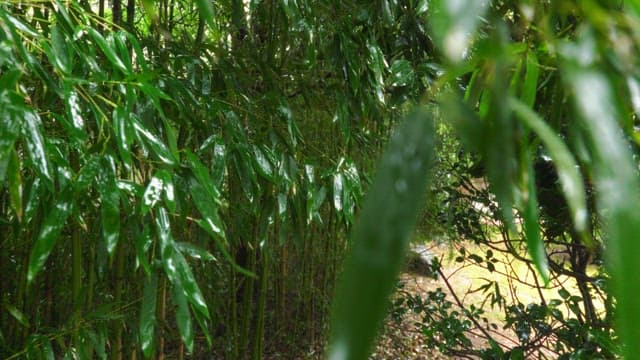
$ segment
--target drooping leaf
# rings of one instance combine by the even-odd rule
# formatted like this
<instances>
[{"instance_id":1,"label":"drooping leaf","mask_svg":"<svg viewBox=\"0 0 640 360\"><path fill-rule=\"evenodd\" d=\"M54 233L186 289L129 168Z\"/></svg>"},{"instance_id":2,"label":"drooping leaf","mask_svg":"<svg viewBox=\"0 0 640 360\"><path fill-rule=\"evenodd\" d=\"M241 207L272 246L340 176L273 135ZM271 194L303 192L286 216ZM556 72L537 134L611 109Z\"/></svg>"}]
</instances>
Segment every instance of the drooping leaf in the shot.
<instances>
[{"instance_id":1,"label":"drooping leaf","mask_svg":"<svg viewBox=\"0 0 640 360\"><path fill-rule=\"evenodd\" d=\"M539 215L536 185L533 163L529 151L528 146L524 146L523 153L520 158L522 170L521 169L523 181L521 194L523 198L523 224L528 253L531 257L537 270L544 282L545 286L549 284L549 269L547 257L539 223Z\"/></svg>"},{"instance_id":2,"label":"drooping leaf","mask_svg":"<svg viewBox=\"0 0 640 360\"><path fill-rule=\"evenodd\" d=\"M98 191L100 194L102 230L103 238L105 242L108 255L112 257L119 239L120 233L120 199L119 190L116 185L115 174L110 162L106 158L102 162L101 170L97 182Z\"/></svg>"},{"instance_id":3,"label":"drooping leaf","mask_svg":"<svg viewBox=\"0 0 640 360\"><path fill-rule=\"evenodd\" d=\"M28 319L27 316L13 305L8 303L3 304L8 313L22 325L27 328L31 327Z\"/></svg>"},{"instance_id":4,"label":"drooping leaf","mask_svg":"<svg viewBox=\"0 0 640 360\"><path fill-rule=\"evenodd\" d=\"M10 203L20 222L22 220L23 210L23 191L22 176L20 162L17 152L13 149L10 154L8 165L8 184L10 199Z\"/></svg>"},{"instance_id":5,"label":"drooping leaf","mask_svg":"<svg viewBox=\"0 0 640 360\"><path fill-rule=\"evenodd\" d=\"M49 164L45 150L45 144L41 129L41 122L39 116L34 112L28 111L23 114L24 121L22 131L23 136L26 141L27 149L33 162L49 189L53 189L53 180L49 168Z\"/></svg>"},{"instance_id":6,"label":"drooping leaf","mask_svg":"<svg viewBox=\"0 0 640 360\"><path fill-rule=\"evenodd\" d=\"M187 299L182 288L175 286L173 288L173 300L176 305L176 320L178 328L182 341L185 345L189 353L193 352L194 340L194 336L192 320Z\"/></svg>"},{"instance_id":7,"label":"drooping leaf","mask_svg":"<svg viewBox=\"0 0 640 360\"><path fill-rule=\"evenodd\" d=\"M176 160L171 152L163 141L138 121L134 119L133 126L136 132L141 139L150 147L152 152L163 162L168 165L172 166L176 164Z\"/></svg>"},{"instance_id":8,"label":"drooping leaf","mask_svg":"<svg viewBox=\"0 0 640 360\"><path fill-rule=\"evenodd\" d=\"M134 129L132 125L130 116L126 109L119 106L113 112L113 122L116 144L117 144L120 156L125 165L130 169L132 161L131 152L131 145L133 142L134 136Z\"/></svg>"},{"instance_id":9,"label":"drooping leaf","mask_svg":"<svg viewBox=\"0 0 640 360\"><path fill-rule=\"evenodd\" d=\"M463 59L467 54L468 48L475 33L476 28L482 17L490 4L490 0L459 0L455 1L445 0L435 0L430 2L429 7L431 28L436 41L445 55L453 62L457 62Z\"/></svg>"},{"instance_id":10,"label":"drooping leaf","mask_svg":"<svg viewBox=\"0 0 640 360\"><path fill-rule=\"evenodd\" d=\"M108 42L98 31L92 27L87 29L89 34L98 47L100 48L107 58L111 63L113 65L124 74L129 75L129 71L120 58L116 53L112 43Z\"/></svg>"},{"instance_id":11,"label":"drooping leaf","mask_svg":"<svg viewBox=\"0 0 640 360\"><path fill-rule=\"evenodd\" d=\"M165 209L161 207L157 210L156 225L160 241L161 255L165 272L172 285L178 287L185 295L195 310L207 318L209 318L209 313L208 308L189 265L181 252L179 251L171 234L171 228L168 215Z\"/></svg>"},{"instance_id":12,"label":"drooping leaf","mask_svg":"<svg viewBox=\"0 0 640 360\"><path fill-rule=\"evenodd\" d=\"M214 20L214 10L211 1L205 0L196 0L196 4L197 4L200 15L214 31L216 27Z\"/></svg>"},{"instance_id":13,"label":"drooping leaf","mask_svg":"<svg viewBox=\"0 0 640 360\"><path fill-rule=\"evenodd\" d=\"M63 31L60 26L56 24L56 25L52 27L51 32L52 56L50 56L52 63L64 74L68 76L71 72L69 53L66 40L62 32Z\"/></svg>"},{"instance_id":14,"label":"drooping leaf","mask_svg":"<svg viewBox=\"0 0 640 360\"><path fill-rule=\"evenodd\" d=\"M613 88L605 74L599 68L597 50L592 32L585 28L575 43L563 44L561 51L564 58L563 73L568 86L572 89L575 107L585 129L593 156L593 172L596 189L596 201L599 213L604 219L605 236L608 263L612 276L613 288L617 303L616 309L618 330L625 345L623 352L626 359L634 359L640 352L640 343L636 341L640 336L640 299L637 295L637 290L640 286L640 268L637 264L637 256L640 252L640 243L636 241L640 230L640 213L637 208L640 203L640 184L637 167L618 123L625 112L617 103Z\"/></svg>"},{"instance_id":15,"label":"drooping leaf","mask_svg":"<svg viewBox=\"0 0 640 360\"><path fill-rule=\"evenodd\" d=\"M536 98L538 82L539 72L539 65L537 57L534 51L530 51L527 53L526 62L525 77L522 85L522 89L520 98L524 104L530 107L533 107Z\"/></svg>"},{"instance_id":16,"label":"drooping leaf","mask_svg":"<svg viewBox=\"0 0 640 360\"><path fill-rule=\"evenodd\" d=\"M18 136L20 127L19 126L18 115L17 111L9 106L10 98L4 99L0 95L0 105L5 109L0 114L0 183L4 181L9 161L14 144Z\"/></svg>"},{"instance_id":17,"label":"drooping leaf","mask_svg":"<svg viewBox=\"0 0 640 360\"><path fill-rule=\"evenodd\" d=\"M593 244L588 235L588 215L585 191L583 181L577 163L569 150L563 141L559 137L536 113L523 103L515 99L511 99L510 104L512 109L518 118L529 128L537 134L548 151L552 159L557 170L559 179L562 186L563 192L569 206L572 216L573 223L577 232L582 235L583 240L587 245L592 246Z\"/></svg>"},{"instance_id":18,"label":"drooping leaf","mask_svg":"<svg viewBox=\"0 0 640 360\"><path fill-rule=\"evenodd\" d=\"M417 213L422 203L432 161L434 145L431 117L423 110L418 110L409 115L393 137L379 167L378 171L362 210L361 217L354 230L352 237L353 244L345 264L345 270L338 285L332 313L331 338L328 358L332 360L353 359L366 359L380 325L385 316L387 297L392 290L396 275L400 269L408 243L409 237L415 225Z\"/></svg>"},{"instance_id":19,"label":"drooping leaf","mask_svg":"<svg viewBox=\"0 0 640 360\"><path fill-rule=\"evenodd\" d=\"M407 86L413 81L414 73L413 67L409 61L404 59L393 61L390 70L390 76L387 80L387 82L390 86L397 87Z\"/></svg>"},{"instance_id":20,"label":"drooping leaf","mask_svg":"<svg viewBox=\"0 0 640 360\"><path fill-rule=\"evenodd\" d=\"M156 314L157 292L158 277L155 272L146 278L143 294L140 316L139 330L140 338L140 346L146 358L150 357L153 352L155 332Z\"/></svg>"},{"instance_id":21,"label":"drooping leaf","mask_svg":"<svg viewBox=\"0 0 640 360\"><path fill-rule=\"evenodd\" d=\"M158 203L161 199L164 185L163 186L162 178L157 176L153 176L146 188L142 198L141 211L143 215L145 214Z\"/></svg>"},{"instance_id":22,"label":"drooping leaf","mask_svg":"<svg viewBox=\"0 0 640 360\"><path fill-rule=\"evenodd\" d=\"M27 282L32 282L45 263L59 237L68 217L71 213L74 207L73 198L73 192L71 188L68 188L59 194L55 201L55 205L48 213L41 227L40 231L30 255L27 278Z\"/></svg>"}]
</instances>

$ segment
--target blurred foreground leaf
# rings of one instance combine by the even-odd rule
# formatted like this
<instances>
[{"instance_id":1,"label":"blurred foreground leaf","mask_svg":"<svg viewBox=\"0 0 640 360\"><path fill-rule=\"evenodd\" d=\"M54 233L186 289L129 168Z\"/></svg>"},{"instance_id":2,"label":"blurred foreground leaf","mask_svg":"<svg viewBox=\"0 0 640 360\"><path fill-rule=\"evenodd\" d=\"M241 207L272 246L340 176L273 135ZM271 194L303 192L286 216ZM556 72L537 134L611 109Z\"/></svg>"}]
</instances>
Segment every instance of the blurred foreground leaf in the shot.
<instances>
[{"instance_id":1,"label":"blurred foreground leaf","mask_svg":"<svg viewBox=\"0 0 640 360\"><path fill-rule=\"evenodd\" d=\"M434 146L432 123L431 116L422 108L409 115L393 137L379 167L378 172L352 236L353 244L345 264L344 272L338 286L333 311L331 340L328 358L332 360L353 359L366 359L385 314L387 299L393 289L393 285L402 263L410 235L415 227L417 214L424 200L423 196L429 177Z\"/></svg>"}]
</instances>

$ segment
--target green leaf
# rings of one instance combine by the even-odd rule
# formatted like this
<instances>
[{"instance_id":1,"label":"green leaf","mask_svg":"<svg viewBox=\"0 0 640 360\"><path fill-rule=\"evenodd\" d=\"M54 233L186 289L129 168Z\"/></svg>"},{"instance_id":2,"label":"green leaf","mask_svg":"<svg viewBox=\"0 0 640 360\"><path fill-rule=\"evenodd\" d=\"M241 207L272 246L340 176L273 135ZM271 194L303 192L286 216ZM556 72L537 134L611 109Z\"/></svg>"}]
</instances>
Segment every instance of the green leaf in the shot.
<instances>
[{"instance_id":1,"label":"green leaf","mask_svg":"<svg viewBox=\"0 0 640 360\"><path fill-rule=\"evenodd\" d=\"M333 309L331 328L331 338L328 358L332 360L353 359L366 359L385 314L387 298L393 289L396 276L401 267L411 233L415 226L418 211L424 200L423 196L429 176L429 171L433 163L434 142L431 116L424 109L415 111L407 117L391 140L365 202L361 215L352 235L353 244L345 264L345 268L337 288Z\"/></svg>"},{"instance_id":2,"label":"green leaf","mask_svg":"<svg viewBox=\"0 0 640 360\"><path fill-rule=\"evenodd\" d=\"M86 134L84 131L84 123L85 123L80 106L79 98L77 92L69 85L65 85L65 99L66 111L68 120L70 120L73 127L73 131L69 134L74 138L75 141L82 142L86 139Z\"/></svg>"},{"instance_id":3,"label":"green leaf","mask_svg":"<svg viewBox=\"0 0 640 360\"><path fill-rule=\"evenodd\" d=\"M46 182L47 188L52 189L53 187L53 179L49 170L49 164L46 156L44 139L41 132L41 122L39 116L34 112L28 111L23 114L24 123L23 124L22 132L26 142L27 149L34 164L39 173Z\"/></svg>"},{"instance_id":4,"label":"green leaf","mask_svg":"<svg viewBox=\"0 0 640 360\"><path fill-rule=\"evenodd\" d=\"M535 103L537 89L539 73L539 66L537 56L533 50L527 53L526 61L526 65L525 76L520 97L523 103L528 106L532 108Z\"/></svg>"},{"instance_id":5,"label":"green leaf","mask_svg":"<svg viewBox=\"0 0 640 360\"><path fill-rule=\"evenodd\" d=\"M574 226L577 232L582 235L582 238L586 245L592 246L593 243L588 234L588 230L589 222L585 191L582 176L576 161L568 148L562 140L546 123L539 115L522 102L512 98L510 101L510 107L517 117L521 121L538 136L546 148L555 165L563 191L571 212Z\"/></svg>"},{"instance_id":6,"label":"green leaf","mask_svg":"<svg viewBox=\"0 0 640 360\"><path fill-rule=\"evenodd\" d=\"M113 65L124 74L129 75L131 74L120 58L119 58L111 44L96 30L91 26L87 31L93 40L98 46L106 56L111 63Z\"/></svg>"},{"instance_id":7,"label":"green leaf","mask_svg":"<svg viewBox=\"0 0 640 360\"><path fill-rule=\"evenodd\" d=\"M59 237L68 217L71 213L73 209L73 192L70 188L66 188L56 199L54 208L48 213L41 228L30 255L27 279L29 283L33 281L35 277L44 265L56 242Z\"/></svg>"},{"instance_id":8,"label":"green leaf","mask_svg":"<svg viewBox=\"0 0 640 360\"><path fill-rule=\"evenodd\" d=\"M640 352L640 342L636 341L640 336L640 298L637 291L640 286L640 269L637 258L640 253L640 243L636 240L640 232L640 213L637 208L640 203L640 184L637 165L618 123L619 119L625 119L626 110L615 101L623 96L614 93L612 85L604 72L599 69L597 50L593 34L587 29L581 33L576 43L563 44L561 51L565 61L562 68L565 80L573 92L574 104L588 139L593 158L593 174L596 190L596 203L604 224L608 263L612 276L612 286L617 303L616 312L618 329L625 346L623 352L626 359L634 359Z\"/></svg>"},{"instance_id":9,"label":"green leaf","mask_svg":"<svg viewBox=\"0 0 640 360\"><path fill-rule=\"evenodd\" d=\"M20 161L16 151L12 148L8 164L8 184L11 206L20 222L22 220L23 210L22 176L21 175Z\"/></svg>"},{"instance_id":10,"label":"green leaf","mask_svg":"<svg viewBox=\"0 0 640 360\"><path fill-rule=\"evenodd\" d=\"M103 165L100 172L97 183L98 191L100 193L101 209L102 232L108 254L112 257L119 239L120 231L120 202L119 189L117 188L114 171L110 161L105 159L102 163Z\"/></svg>"},{"instance_id":11,"label":"green leaf","mask_svg":"<svg viewBox=\"0 0 640 360\"><path fill-rule=\"evenodd\" d=\"M139 330L140 338L140 346L146 358L150 357L153 352L156 317L156 311L157 293L158 277L155 272L146 278L143 294L140 316Z\"/></svg>"},{"instance_id":12,"label":"green leaf","mask_svg":"<svg viewBox=\"0 0 640 360\"><path fill-rule=\"evenodd\" d=\"M12 109L8 103L10 99L6 99L6 103L2 98L0 93L0 105L5 109L0 114L0 184L4 181L9 160L16 140L19 133L19 125L20 123L18 119L19 114L17 114L15 109Z\"/></svg>"},{"instance_id":13,"label":"green leaf","mask_svg":"<svg viewBox=\"0 0 640 360\"><path fill-rule=\"evenodd\" d=\"M127 168L130 168L132 163L131 150L131 145L135 136L130 115L124 107L118 106L114 111L112 117L116 143L119 151L120 157Z\"/></svg>"},{"instance_id":14,"label":"green leaf","mask_svg":"<svg viewBox=\"0 0 640 360\"><path fill-rule=\"evenodd\" d=\"M484 0L461 0L457 1L439 0L433 0L430 5L430 21L433 33L437 44L448 58L454 62L458 62L464 59L467 55L468 49L477 26L481 18L490 5L490 1Z\"/></svg>"},{"instance_id":15,"label":"green leaf","mask_svg":"<svg viewBox=\"0 0 640 360\"><path fill-rule=\"evenodd\" d=\"M211 0L196 0L196 4L197 4L200 15L213 30L217 29L214 20L214 11Z\"/></svg>"},{"instance_id":16,"label":"green leaf","mask_svg":"<svg viewBox=\"0 0 640 360\"><path fill-rule=\"evenodd\" d=\"M239 272L249 276L254 276L254 274L236 264L235 260L230 254L227 249L226 236L224 229L224 225L219 217L216 203L220 201L216 198L212 199L201 183L197 179L193 178L189 180L190 192L195 204L203 219L196 221L198 225L208 233L215 242L218 249L226 260Z\"/></svg>"},{"instance_id":17,"label":"green leaf","mask_svg":"<svg viewBox=\"0 0 640 360\"><path fill-rule=\"evenodd\" d=\"M198 183L210 198L212 200L217 204L215 205L220 205L220 194L218 190L215 186L216 182L214 180L211 176L208 169L206 168L198 158L198 157L191 152L186 149L185 154L188 163Z\"/></svg>"},{"instance_id":18,"label":"green leaf","mask_svg":"<svg viewBox=\"0 0 640 360\"><path fill-rule=\"evenodd\" d=\"M67 46L67 42L58 24L55 24L51 30L52 59L51 57L52 62L63 74L68 75L71 73L71 69L68 49Z\"/></svg>"},{"instance_id":19,"label":"green leaf","mask_svg":"<svg viewBox=\"0 0 640 360\"><path fill-rule=\"evenodd\" d=\"M158 137L152 133L143 125L137 120L133 120L133 126L136 132L145 143L150 147L152 152L163 162L168 165L172 166L176 164L176 160L173 155L163 141Z\"/></svg>"},{"instance_id":20,"label":"green leaf","mask_svg":"<svg viewBox=\"0 0 640 360\"><path fill-rule=\"evenodd\" d=\"M18 309L15 306L8 303L4 303L4 306L8 313L12 316L22 325L27 328L29 328L30 324L28 319L26 315Z\"/></svg>"},{"instance_id":21,"label":"green leaf","mask_svg":"<svg viewBox=\"0 0 640 360\"><path fill-rule=\"evenodd\" d=\"M176 320L179 332L180 332L181 338L189 353L193 352L194 340L194 336L192 320L186 296L182 288L175 286L173 288L173 300L176 305Z\"/></svg>"},{"instance_id":22,"label":"green leaf","mask_svg":"<svg viewBox=\"0 0 640 360\"><path fill-rule=\"evenodd\" d=\"M181 253L189 255L191 258L200 260L205 261L216 261L215 257L211 253L204 249L193 244L184 242L176 242L176 247Z\"/></svg>"},{"instance_id":23,"label":"green leaf","mask_svg":"<svg viewBox=\"0 0 640 360\"><path fill-rule=\"evenodd\" d=\"M524 203L523 221L524 229L527 245L527 249L535 265L544 282L546 287L549 282L549 275L548 262L543 241L540 235L539 214L534 170L530 155L528 153L528 148L524 148L524 159L522 159L524 170L524 183L525 191L522 191Z\"/></svg>"},{"instance_id":24,"label":"green leaf","mask_svg":"<svg viewBox=\"0 0 640 360\"><path fill-rule=\"evenodd\" d=\"M387 79L387 83L394 87L400 87L409 85L413 81L414 73L413 67L409 61L404 59L400 59L402 60L397 60L392 63L390 70L391 73L389 78Z\"/></svg>"},{"instance_id":25,"label":"green leaf","mask_svg":"<svg viewBox=\"0 0 640 360\"><path fill-rule=\"evenodd\" d=\"M162 178L157 176L157 174L152 177L142 197L141 212L144 215L152 208L161 200L163 189L163 185Z\"/></svg>"},{"instance_id":26,"label":"green leaf","mask_svg":"<svg viewBox=\"0 0 640 360\"><path fill-rule=\"evenodd\" d=\"M174 286L181 288L188 300L193 306L195 310L204 316L208 319L210 315L206 304L193 274L185 258L176 246L171 233L169 217L165 209L161 207L157 210L156 225L160 240L161 255L165 271L168 278Z\"/></svg>"}]
</instances>

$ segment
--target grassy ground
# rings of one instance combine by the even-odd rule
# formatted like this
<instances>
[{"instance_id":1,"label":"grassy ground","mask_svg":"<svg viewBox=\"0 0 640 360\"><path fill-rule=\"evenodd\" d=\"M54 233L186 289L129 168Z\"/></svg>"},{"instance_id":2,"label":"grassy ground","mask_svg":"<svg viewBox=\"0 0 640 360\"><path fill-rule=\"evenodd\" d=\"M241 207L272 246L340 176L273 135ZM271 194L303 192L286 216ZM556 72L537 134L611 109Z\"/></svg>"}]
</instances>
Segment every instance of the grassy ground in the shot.
<instances>
[{"instance_id":1,"label":"grassy ground","mask_svg":"<svg viewBox=\"0 0 640 360\"><path fill-rule=\"evenodd\" d=\"M575 281L567 277L560 277L553 279L546 288L532 267L498 251L492 251L489 257L484 249L471 243L461 243L456 245L442 244L430 245L429 249L441 264L441 276L438 280L413 272L404 272L400 280L403 284L403 290L410 294L426 297L428 292L442 288L450 302L467 307L473 305L486 311L483 315L492 326L485 327L486 331L504 348L515 347L518 343L517 335L510 329L504 329L505 319L504 309L497 304L491 305L491 294L498 288L508 304L523 304L547 302L552 299L560 299L559 290L563 289L574 295L579 295ZM400 324L390 320L372 358L377 359L399 358L404 359L449 359L457 357L440 354L436 349L425 345L424 338L415 323L421 320L414 315L407 313ZM475 327L470 330L467 336L472 342L474 348L479 349L488 347L486 336ZM594 303L598 311L603 311L602 302L594 298ZM567 316L571 310L566 306L560 305L559 309ZM550 358L556 357L552 352L543 350L541 355ZM491 282L491 291L483 292L481 287ZM465 260L460 262L461 248L464 248ZM479 265L473 258L481 261Z\"/></svg>"}]
</instances>

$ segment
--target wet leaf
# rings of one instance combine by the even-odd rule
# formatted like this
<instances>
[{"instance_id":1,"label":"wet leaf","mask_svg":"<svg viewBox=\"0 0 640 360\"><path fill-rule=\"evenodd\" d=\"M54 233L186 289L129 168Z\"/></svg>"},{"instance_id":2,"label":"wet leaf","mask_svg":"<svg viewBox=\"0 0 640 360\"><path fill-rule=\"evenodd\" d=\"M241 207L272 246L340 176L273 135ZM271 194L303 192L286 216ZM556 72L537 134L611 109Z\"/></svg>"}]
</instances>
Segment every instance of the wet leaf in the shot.
<instances>
[{"instance_id":1,"label":"wet leaf","mask_svg":"<svg viewBox=\"0 0 640 360\"><path fill-rule=\"evenodd\" d=\"M163 162L168 165L172 166L176 164L176 159L175 159L165 143L158 137L152 133L143 125L137 120L133 120L133 126L140 138L144 140L146 144L150 147L153 153Z\"/></svg>"},{"instance_id":2,"label":"wet leaf","mask_svg":"<svg viewBox=\"0 0 640 360\"><path fill-rule=\"evenodd\" d=\"M111 43L106 40L99 32L92 27L91 27L86 30L96 44L100 48L107 58L111 63L113 65L124 74L129 75L130 73L127 68L119 57L116 53Z\"/></svg>"},{"instance_id":3,"label":"wet leaf","mask_svg":"<svg viewBox=\"0 0 640 360\"><path fill-rule=\"evenodd\" d=\"M112 117L116 143L119 151L120 157L126 166L130 168L132 163L131 150L131 146L135 135L130 116L126 109L119 106L114 111Z\"/></svg>"},{"instance_id":4,"label":"wet leaf","mask_svg":"<svg viewBox=\"0 0 640 360\"><path fill-rule=\"evenodd\" d=\"M148 185L142 197L141 212L143 215L145 214L158 203L161 199L164 185L163 186L162 178L157 176L153 176Z\"/></svg>"},{"instance_id":5,"label":"wet leaf","mask_svg":"<svg viewBox=\"0 0 640 360\"><path fill-rule=\"evenodd\" d=\"M8 165L8 186L11 206L20 221L22 220L23 210L22 173L21 172L20 161L16 151L13 149L10 154Z\"/></svg>"},{"instance_id":6,"label":"wet leaf","mask_svg":"<svg viewBox=\"0 0 640 360\"><path fill-rule=\"evenodd\" d=\"M147 277L144 288L140 316L139 330L140 338L140 346L146 358L150 357L153 351L155 333L156 313L157 292L158 278L156 272Z\"/></svg>"},{"instance_id":7,"label":"wet leaf","mask_svg":"<svg viewBox=\"0 0 640 360\"><path fill-rule=\"evenodd\" d=\"M41 227L40 232L36 240L30 256L28 269L27 280L29 283L33 281L38 273L43 267L55 244L59 237L68 217L71 213L74 207L73 200L73 192L71 188L68 188L60 193L55 201L55 205L48 213Z\"/></svg>"},{"instance_id":8,"label":"wet leaf","mask_svg":"<svg viewBox=\"0 0 640 360\"><path fill-rule=\"evenodd\" d=\"M68 50L66 40L59 25L56 24L51 30L51 34L52 54L51 59L53 63L63 74L68 75L71 73L70 59Z\"/></svg>"},{"instance_id":9,"label":"wet leaf","mask_svg":"<svg viewBox=\"0 0 640 360\"><path fill-rule=\"evenodd\" d=\"M119 190L116 185L115 174L109 161L103 160L103 165L100 172L97 183L98 191L100 193L102 230L103 238L105 241L107 252L110 257L113 257L115 249L119 239L120 231L120 201Z\"/></svg>"},{"instance_id":10,"label":"wet leaf","mask_svg":"<svg viewBox=\"0 0 640 360\"><path fill-rule=\"evenodd\" d=\"M393 137L378 169L377 174L366 199L361 215L352 235L353 244L346 261L344 271L338 285L332 313L331 338L328 358L332 360L353 359L366 359L380 325L385 316L387 298L393 289L396 277L401 267L411 233L415 227L418 211L424 200L422 195L425 190L433 160L434 143L431 116L424 110L418 110L409 115Z\"/></svg>"},{"instance_id":11,"label":"wet leaf","mask_svg":"<svg viewBox=\"0 0 640 360\"><path fill-rule=\"evenodd\" d=\"M192 320L186 295L182 288L175 286L173 288L173 300L176 305L176 321L181 338L187 349L188 353L193 352L194 340L194 336Z\"/></svg>"},{"instance_id":12,"label":"wet leaf","mask_svg":"<svg viewBox=\"0 0 640 360\"><path fill-rule=\"evenodd\" d=\"M27 316L13 305L9 304L10 303L5 303L4 306L8 313L13 317L22 325L27 328L31 327L28 319Z\"/></svg>"},{"instance_id":13,"label":"wet leaf","mask_svg":"<svg viewBox=\"0 0 640 360\"><path fill-rule=\"evenodd\" d=\"M182 289L188 300L197 312L209 319L209 313L208 308L193 274L190 267L181 252L178 250L172 237L168 214L164 208L159 208L157 212L156 223L160 240L161 255L166 275L173 285Z\"/></svg>"},{"instance_id":14,"label":"wet leaf","mask_svg":"<svg viewBox=\"0 0 640 360\"><path fill-rule=\"evenodd\" d=\"M45 183L49 189L53 189L53 179L49 170L49 164L45 150L45 143L41 131L41 122L39 116L34 112L28 111L23 114L24 121L23 124L22 133L27 145L27 149L34 164L39 173L46 182Z\"/></svg>"},{"instance_id":15,"label":"wet leaf","mask_svg":"<svg viewBox=\"0 0 640 360\"><path fill-rule=\"evenodd\" d=\"M389 78L387 81L391 86L396 87L400 87L409 85L413 81L414 73L411 63L407 60L401 59L403 60L397 60L392 63L390 70L391 73Z\"/></svg>"},{"instance_id":16,"label":"wet leaf","mask_svg":"<svg viewBox=\"0 0 640 360\"><path fill-rule=\"evenodd\" d=\"M194 259L205 261L216 261L215 257L211 253L204 249L193 244L184 242L176 242L176 246L178 250L182 253L187 255Z\"/></svg>"}]
</instances>

